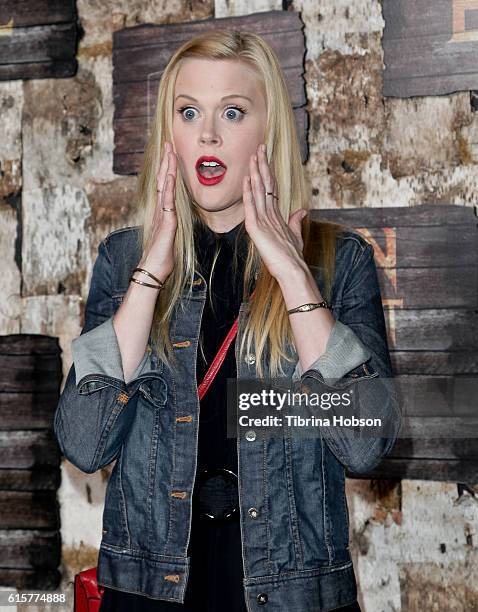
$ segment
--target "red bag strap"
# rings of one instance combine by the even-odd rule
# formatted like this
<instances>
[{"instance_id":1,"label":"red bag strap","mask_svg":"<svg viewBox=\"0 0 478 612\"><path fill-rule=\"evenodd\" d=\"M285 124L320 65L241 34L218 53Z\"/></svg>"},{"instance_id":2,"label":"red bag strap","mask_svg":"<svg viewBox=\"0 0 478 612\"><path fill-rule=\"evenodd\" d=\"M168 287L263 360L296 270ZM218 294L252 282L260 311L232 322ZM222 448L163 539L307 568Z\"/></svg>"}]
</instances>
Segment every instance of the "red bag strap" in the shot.
<instances>
[{"instance_id":1,"label":"red bag strap","mask_svg":"<svg viewBox=\"0 0 478 612\"><path fill-rule=\"evenodd\" d=\"M238 326L238 318L236 318L217 353L215 357L198 388L199 399L201 400L210 386L223 362L229 347L236 335ZM251 299L254 294L254 290L251 295Z\"/></svg>"},{"instance_id":2,"label":"red bag strap","mask_svg":"<svg viewBox=\"0 0 478 612\"><path fill-rule=\"evenodd\" d=\"M229 347L235 336L236 336L238 324L238 317L234 322L229 331L204 377L198 388L199 399L201 400L210 386L224 360Z\"/></svg>"}]
</instances>

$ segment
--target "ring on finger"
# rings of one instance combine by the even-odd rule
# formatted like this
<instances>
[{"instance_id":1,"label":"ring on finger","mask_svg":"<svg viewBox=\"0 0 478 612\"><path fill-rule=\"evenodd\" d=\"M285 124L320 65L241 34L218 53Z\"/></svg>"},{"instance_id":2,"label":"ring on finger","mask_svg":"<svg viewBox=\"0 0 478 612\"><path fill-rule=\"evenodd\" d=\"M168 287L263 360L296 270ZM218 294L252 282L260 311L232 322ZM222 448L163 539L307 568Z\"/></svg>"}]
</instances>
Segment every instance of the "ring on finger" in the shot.
<instances>
[{"instance_id":1,"label":"ring on finger","mask_svg":"<svg viewBox=\"0 0 478 612\"><path fill-rule=\"evenodd\" d=\"M175 209L171 208L168 208L162 207L162 210L165 211L171 212L175 212Z\"/></svg>"},{"instance_id":2,"label":"ring on finger","mask_svg":"<svg viewBox=\"0 0 478 612\"><path fill-rule=\"evenodd\" d=\"M278 196L276 195L272 192L265 191L265 196L270 195L274 198L278 200L279 200Z\"/></svg>"}]
</instances>

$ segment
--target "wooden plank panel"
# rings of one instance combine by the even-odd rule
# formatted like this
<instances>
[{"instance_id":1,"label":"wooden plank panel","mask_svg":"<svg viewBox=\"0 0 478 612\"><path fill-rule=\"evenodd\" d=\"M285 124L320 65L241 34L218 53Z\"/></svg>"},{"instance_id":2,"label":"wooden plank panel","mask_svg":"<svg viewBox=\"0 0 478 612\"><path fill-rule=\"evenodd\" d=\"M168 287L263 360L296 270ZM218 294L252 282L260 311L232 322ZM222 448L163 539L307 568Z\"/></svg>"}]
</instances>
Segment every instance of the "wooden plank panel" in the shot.
<instances>
[{"instance_id":1,"label":"wooden plank panel","mask_svg":"<svg viewBox=\"0 0 478 612\"><path fill-rule=\"evenodd\" d=\"M57 355L61 351L58 338L41 334L10 334L0 336L0 354L7 355Z\"/></svg>"},{"instance_id":2,"label":"wooden plank panel","mask_svg":"<svg viewBox=\"0 0 478 612\"><path fill-rule=\"evenodd\" d=\"M32 569L41 567L45 570L50 569L56 569L61 561L61 539L58 531L47 531L30 529L26 530L19 529L15 530L0 530L0 549L2 552L2 559L0 563L4 569L8 568L15 569Z\"/></svg>"},{"instance_id":3,"label":"wooden plank panel","mask_svg":"<svg viewBox=\"0 0 478 612\"><path fill-rule=\"evenodd\" d=\"M413 0L384 0L382 4L385 23L383 37L384 59L383 92L385 96L411 96L440 95L462 90L478 89L478 70L476 60L478 49L478 28L476 24L477 4L474 0L423 0L418 3Z\"/></svg>"},{"instance_id":4,"label":"wooden plank panel","mask_svg":"<svg viewBox=\"0 0 478 612\"><path fill-rule=\"evenodd\" d=\"M7 81L19 79L61 78L65 78L75 76L77 69L77 59L63 61L57 61L53 63L40 63L10 64L0 65L0 81Z\"/></svg>"},{"instance_id":5,"label":"wooden plank panel","mask_svg":"<svg viewBox=\"0 0 478 612\"><path fill-rule=\"evenodd\" d=\"M62 379L61 364L59 368L59 356L45 356L42 360L37 357L17 356L9 357L4 355L0 355L0 389L5 392L9 392L46 393L59 391Z\"/></svg>"},{"instance_id":6,"label":"wooden plank panel","mask_svg":"<svg viewBox=\"0 0 478 612\"><path fill-rule=\"evenodd\" d=\"M401 262L397 260L397 266L392 275L389 268L380 267L380 261L376 261L377 270L384 306L387 307L387 302L394 300L399 296L403 296L400 306L401 309L424 309L436 307L445 308L463 308L475 305L478 307L478 266L465 265L459 266L451 265L440 267L401 267ZM430 244L430 251L434 251L436 247Z\"/></svg>"},{"instance_id":7,"label":"wooden plank panel","mask_svg":"<svg viewBox=\"0 0 478 612\"><path fill-rule=\"evenodd\" d=\"M56 0L49 2L45 0L22 0L18 2L6 0L0 5L0 25L1 29L0 44L0 81L19 79L40 78L61 78L74 76L77 69L76 51L78 36L76 8L74 0L63 2Z\"/></svg>"},{"instance_id":8,"label":"wooden plank panel","mask_svg":"<svg viewBox=\"0 0 478 612\"><path fill-rule=\"evenodd\" d=\"M21 469L30 469L42 466L59 466L61 458L59 448L56 440L52 432L48 430L28 431L17 430L19 431L0 431L0 468Z\"/></svg>"},{"instance_id":9,"label":"wooden plank panel","mask_svg":"<svg viewBox=\"0 0 478 612\"><path fill-rule=\"evenodd\" d=\"M419 373L425 375L443 375L445 376L469 374L478 374L478 349L476 350L451 352L447 351L428 351L416 350L402 351L390 350L391 359L394 372L398 375L416 374Z\"/></svg>"},{"instance_id":10,"label":"wooden plank panel","mask_svg":"<svg viewBox=\"0 0 478 612\"><path fill-rule=\"evenodd\" d=\"M312 218L339 223L359 232L373 245L387 328L390 352L395 380L399 389L404 420L398 439L390 455L374 470L366 475L348 475L352 477L375 478L415 478L445 481L456 480L471 482L478 481L478 420L476 412L478 392L478 249L477 208L448 205L425 205L408 208L350 209L312 211ZM457 414L467 418L449 420Z\"/></svg>"},{"instance_id":11,"label":"wooden plank panel","mask_svg":"<svg viewBox=\"0 0 478 612\"><path fill-rule=\"evenodd\" d=\"M389 459L385 458L377 467L366 474L356 474L346 471L346 475L350 478L371 479L413 479L449 482L478 483L478 462L472 461L453 460L449 459L445 461L424 459Z\"/></svg>"},{"instance_id":12,"label":"wooden plank panel","mask_svg":"<svg viewBox=\"0 0 478 612\"><path fill-rule=\"evenodd\" d=\"M136 175L138 172L143 162L144 151L125 153L115 152L113 159L113 171L115 174L126 175Z\"/></svg>"},{"instance_id":13,"label":"wooden plank panel","mask_svg":"<svg viewBox=\"0 0 478 612\"><path fill-rule=\"evenodd\" d=\"M396 237L396 247L397 267L421 267L458 266L478 266L478 231L474 223L461 226L433 226L414 228L410 227L405 229L397 228Z\"/></svg>"},{"instance_id":14,"label":"wooden plank panel","mask_svg":"<svg viewBox=\"0 0 478 612\"><path fill-rule=\"evenodd\" d=\"M8 490L15 491L25 491L46 490L55 491L60 487L61 481L61 473L59 467L36 467L32 470L24 469L0 469L0 491Z\"/></svg>"},{"instance_id":15,"label":"wooden plank panel","mask_svg":"<svg viewBox=\"0 0 478 612\"><path fill-rule=\"evenodd\" d=\"M465 440L478 450L478 417L474 415L461 417L449 416L432 416L412 417L403 415L400 433L401 442L405 441L412 444L413 454L408 454L408 447L405 448L397 443L394 456L421 457L422 442L432 440L435 453L432 458L450 458L447 454L447 448L439 442L444 439L457 441ZM464 451L467 459L474 458L474 451L465 447Z\"/></svg>"},{"instance_id":16,"label":"wooden plank panel","mask_svg":"<svg viewBox=\"0 0 478 612\"><path fill-rule=\"evenodd\" d=\"M276 34L296 29L301 30L304 26L298 12L273 10L238 17L214 18L177 23L162 24L158 26L150 24L144 24L116 31L113 34L113 49L140 46L148 46L157 44L158 36L157 27L161 28L161 40L178 47L185 41L190 39L192 31L196 34L216 28L226 28L250 31L264 37L269 37L273 40ZM276 39L276 45L280 47L280 41Z\"/></svg>"},{"instance_id":17,"label":"wooden plank panel","mask_svg":"<svg viewBox=\"0 0 478 612\"><path fill-rule=\"evenodd\" d=\"M0 529L59 529L60 525L60 519L58 505L56 499L56 492L46 491L23 492L13 491L2 491L0 498Z\"/></svg>"},{"instance_id":18,"label":"wooden plank panel","mask_svg":"<svg viewBox=\"0 0 478 612\"><path fill-rule=\"evenodd\" d=\"M13 27L17 28L30 26L70 22L76 19L76 4L75 0L3 0L0 4L0 25L8 24L11 19L14 19Z\"/></svg>"},{"instance_id":19,"label":"wooden plank panel","mask_svg":"<svg viewBox=\"0 0 478 612\"><path fill-rule=\"evenodd\" d=\"M62 372L59 342L57 338L36 334L13 334L0 337L0 428L0 463L0 549L2 553L0 564L0 583L22 588L27 585L31 588L41 589L56 588L59 581L57 567L61 561L60 517L57 496L57 491L61 482L60 462L61 452L53 432L53 416L58 401ZM46 393L34 393L35 387L46 389ZM37 427L37 429L21 429L26 426Z\"/></svg>"},{"instance_id":20,"label":"wooden plank panel","mask_svg":"<svg viewBox=\"0 0 478 612\"><path fill-rule=\"evenodd\" d=\"M168 41L158 39L156 45L149 45L146 50L144 45L122 49L113 48L114 76L114 83L118 86L126 82L144 81L146 75L148 79L154 78L158 79L174 51ZM276 45L278 58L283 69L289 69L289 74L294 70L300 75L303 70L302 49L297 44L297 30L280 32L280 45ZM277 33L274 33L274 38L278 37Z\"/></svg>"},{"instance_id":21,"label":"wooden plank panel","mask_svg":"<svg viewBox=\"0 0 478 612\"><path fill-rule=\"evenodd\" d=\"M352 228L367 227L365 228L404 227L415 228L419 226L464 225L470 224L476 226L478 214L478 206L463 206L443 204L424 204L419 206L404 207L355 208L345 209L315 209L311 211L311 218L345 224Z\"/></svg>"},{"instance_id":22,"label":"wooden plank panel","mask_svg":"<svg viewBox=\"0 0 478 612\"><path fill-rule=\"evenodd\" d=\"M478 395L478 377L476 373L472 376L463 375L441 376L437 375L427 376L414 373L414 375L400 375L395 377L396 389L402 399L402 412L409 416L440 416L444 417L455 416L476 416L476 399Z\"/></svg>"},{"instance_id":23,"label":"wooden plank panel","mask_svg":"<svg viewBox=\"0 0 478 612\"><path fill-rule=\"evenodd\" d=\"M13 393L0 392L0 426L1 430L20 429L30 430L37 429L53 428L53 422L54 414L59 398L59 390L54 392L46 393L27 393L23 392Z\"/></svg>"},{"instance_id":24,"label":"wooden plank panel","mask_svg":"<svg viewBox=\"0 0 478 612\"><path fill-rule=\"evenodd\" d=\"M61 573L57 570L50 569L45 570L38 568L33 570L19 569L0 568L0 584L15 588L19 590L56 590L60 586L61 578ZM66 593L67 600L72 610L74 605L72 592L67 588Z\"/></svg>"},{"instance_id":25,"label":"wooden plank panel","mask_svg":"<svg viewBox=\"0 0 478 612\"><path fill-rule=\"evenodd\" d=\"M0 52L1 64L18 64L38 62L70 61L75 54L76 38L76 23L32 27L26 28L14 28L11 36L0 36Z\"/></svg>"},{"instance_id":26,"label":"wooden plank panel","mask_svg":"<svg viewBox=\"0 0 478 612\"><path fill-rule=\"evenodd\" d=\"M478 345L478 312L470 309L443 308L445 309L424 309L420 310L410 309L398 309L394 310L395 338L392 345L395 350L452 351L470 351L475 352Z\"/></svg>"}]
</instances>

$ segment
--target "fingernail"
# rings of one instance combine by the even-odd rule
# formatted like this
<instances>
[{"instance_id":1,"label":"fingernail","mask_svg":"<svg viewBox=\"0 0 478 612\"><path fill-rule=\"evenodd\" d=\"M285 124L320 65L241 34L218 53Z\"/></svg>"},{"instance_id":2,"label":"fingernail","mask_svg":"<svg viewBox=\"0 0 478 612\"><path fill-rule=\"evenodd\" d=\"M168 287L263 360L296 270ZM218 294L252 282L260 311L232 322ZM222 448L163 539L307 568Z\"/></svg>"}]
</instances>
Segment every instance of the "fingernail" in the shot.
<instances>
[{"instance_id":1,"label":"fingernail","mask_svg":"<svg viewBox=\"0 0 478 612\"><path fill-rule=\"evenodd\" d=\"M266 151L266 147L265 144L263 144L262 143L261 148L264 153Z\"/></svg>"}]
</instances>

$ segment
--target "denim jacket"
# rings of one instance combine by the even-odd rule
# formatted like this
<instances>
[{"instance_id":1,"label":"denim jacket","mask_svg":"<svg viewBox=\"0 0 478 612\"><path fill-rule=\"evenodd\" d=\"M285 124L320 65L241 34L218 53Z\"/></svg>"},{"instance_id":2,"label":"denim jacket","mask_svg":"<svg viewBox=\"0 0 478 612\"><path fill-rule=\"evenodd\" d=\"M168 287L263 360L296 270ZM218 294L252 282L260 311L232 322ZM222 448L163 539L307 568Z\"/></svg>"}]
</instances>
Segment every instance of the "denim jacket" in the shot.
<instances>
[{"instance_id":1,"label":"denim jacket","mask_svg":"<svg viewBox=\"0 0 478 612\"><path fill-rule=\"evenodd\" d=\"M137 226L111 232L99 245L87 301L84 329L72 345L73 361L55 413L54 431L64 456L82 471L90 474L116 460L107 486L97 572L98 584L167 601L184 603L190 563L187 553L192 519L192 494L195 481L198 441L199 401L194 373L200 328L207 288L205 279L197 272L189 291L185 289L181 295L184 311L177 304L170 322L170 335L177 360L174 370L167 367L151 347L151 337L143 358L129 381L124 380L121 356L112 320L128 289L131 272L141 259ZM345 492L345 469L358 474L369 472L391 450L402 422L398 396L385 382L392 377L384 317L372 246L357 232L345 231L338 238L331 306L335 322L325 352L303 373L293 346L287 346L293 361L283 363L287 376L315 394L332 382L334 389L358 390L361 417L379 417L387 423L388 437L343 436L338 428L324 428L315 438L266 437L251 430L237 438L239 497L245 597L248 611L268 609L277 612L321 612L347 605L357 600L357 588L349 547L349 518ZM254 350L237 360L250 303L241 303L236 341L237 379L255 378ZM321 267L310 266L320 290L324 287ZM374 377L374 387L366 383Z\"/></svg>"}]
</instances>

